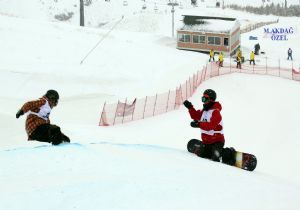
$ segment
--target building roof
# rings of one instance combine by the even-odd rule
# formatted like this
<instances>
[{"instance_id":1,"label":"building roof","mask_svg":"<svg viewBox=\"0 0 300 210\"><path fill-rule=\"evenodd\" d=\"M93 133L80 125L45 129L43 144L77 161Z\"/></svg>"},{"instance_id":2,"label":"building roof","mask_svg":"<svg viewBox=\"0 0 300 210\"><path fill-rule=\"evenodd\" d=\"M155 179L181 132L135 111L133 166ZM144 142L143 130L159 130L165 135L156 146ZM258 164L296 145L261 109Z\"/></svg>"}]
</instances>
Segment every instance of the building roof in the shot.
<instances>
[{"instance_id":1,"label":"building roof","mask_svg":"<svg viewBox=\"0 0 300 210\"><path fill-rule=\"evenodd\" d=\"M231 30L235 27L238 22L235 18L221 17L200 16L183 15L183 24L180 28L179 30L198 31L203 32L207 32L230 33Z\"/></svg>"}]
</instances>

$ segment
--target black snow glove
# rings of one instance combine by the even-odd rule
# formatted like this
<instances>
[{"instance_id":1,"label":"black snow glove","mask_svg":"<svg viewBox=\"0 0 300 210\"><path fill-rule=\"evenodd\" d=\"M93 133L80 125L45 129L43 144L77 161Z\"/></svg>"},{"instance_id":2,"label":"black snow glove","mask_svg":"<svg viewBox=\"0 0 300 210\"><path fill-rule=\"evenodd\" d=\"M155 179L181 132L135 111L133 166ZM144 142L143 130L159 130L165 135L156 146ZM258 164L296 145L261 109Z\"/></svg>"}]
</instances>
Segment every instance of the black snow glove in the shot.
<instances>
[{"instance_id":1,"label":"black snow glove","mask_svg":"<svg viewBox=\"0 0 300 210\"><path fill-rule=\"evenodd\" d=\"M187 100L186 99L183 103L184 106L188 109L192 108L193 106L191 102Z\"/></svg>"},{"instance_id":2,"label":"black snow glove","mask_svg":"<svg viewBox=\"0 0 300 210\"><path fill-rule=\"evenodd\" d=\"M199 122L195 120L191 122L190 125L191 127L195 128L199 128Z\"/></svg>"},{"instance_id":3,"label":"black snow glove","mask_svg":"<svg viewBox=\"0 0 300 210\"><path fill-rule=\"evenodd\" d=\"M16 114L16 118L18 118L25 113L23 111L21 108Z\"/></svg>"}]
</instances>

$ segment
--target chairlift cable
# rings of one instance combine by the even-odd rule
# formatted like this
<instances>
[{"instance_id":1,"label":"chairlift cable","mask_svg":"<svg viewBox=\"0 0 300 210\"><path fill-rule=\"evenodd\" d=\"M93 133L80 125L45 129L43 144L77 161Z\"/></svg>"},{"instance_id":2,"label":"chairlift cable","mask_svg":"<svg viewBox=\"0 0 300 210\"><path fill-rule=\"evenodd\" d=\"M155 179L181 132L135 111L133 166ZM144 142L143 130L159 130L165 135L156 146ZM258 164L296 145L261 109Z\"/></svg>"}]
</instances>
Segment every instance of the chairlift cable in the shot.
<instances>
[{"instance_id":1,"label":"chairlift cable","mask_svg":"<svg viewBox=\"0 0 300 210\"><path fill-rule=\"evenodd\" d=\"M124 16L124 14L121 19L117 22L115 24L100 40L98 42L86 55L81 61L80 64L81 65L84 61L92 52L93 51L94 51L99 44L109 35L111 31L113 31L114 28L123 20Z\"/></svg>"}]
</instances>

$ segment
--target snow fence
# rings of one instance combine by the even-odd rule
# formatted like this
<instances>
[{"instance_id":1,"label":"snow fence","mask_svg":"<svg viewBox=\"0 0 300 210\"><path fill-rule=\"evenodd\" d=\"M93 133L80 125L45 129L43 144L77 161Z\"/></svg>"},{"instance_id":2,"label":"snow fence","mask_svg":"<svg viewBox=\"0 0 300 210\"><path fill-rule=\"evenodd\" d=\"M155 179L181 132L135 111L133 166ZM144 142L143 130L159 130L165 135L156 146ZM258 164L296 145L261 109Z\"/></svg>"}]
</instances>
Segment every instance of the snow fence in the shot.
<instances>
[{"instance_id":1,"label":"snow fence","mask_svg":"<svg viewBox=\"0 0 300 210\"><path fill-rule=\"evenodd\" d=\"M261 27L264 26L276 23L280 22L279 21L279 19L278 19L275 21L259 22L258 23L250 24L247 25L241 28L241 34L244 33L246 33Z\"/></svg>"},{"instance_id":2,"label":"snow fence","mask_svg":"<svg viewBox=\"0 0 300 210\"><path fill-rule=\"evenodd\" d=\"M191 97L202 82L213 77L237 72L240 73L244 73L275 76L293 80L300 81L300 70L293 67L293 62L276 60L266 58L258 61L256 65L250 65L248 60L243 64L241 69L236 68L236 64L233 58L228 59L228 61L224 62L223 67L219 67L218 61L209 63L183 83L178 86L175 90L170 90L167 92L154 95L132 101L125 101L112 104L104 104L100 119L99 126L109 126L142 119L162 114L179 108L183 101Z\"/></svg>"},{"instance_id":3,"label":"snow fence","mask_svg":"<svg viewBox=\"0 0 300 210\"><path fill-rule=\"evenodd\" d=\"M175 90L170 90L167 92L158 94L151 96L146 96L145 98L137 99L133 101L127 101L127 98L124 102L119 101L114 104L104 104L101 116L99 126L108 126L142 119L154 116L174 110L179 108L183 101L191 97L197 88L204 80L208 79L212 76L207 74L204 66L203 69L199 71L183 83L178 86Z\"/></svg>"}]
</instances>

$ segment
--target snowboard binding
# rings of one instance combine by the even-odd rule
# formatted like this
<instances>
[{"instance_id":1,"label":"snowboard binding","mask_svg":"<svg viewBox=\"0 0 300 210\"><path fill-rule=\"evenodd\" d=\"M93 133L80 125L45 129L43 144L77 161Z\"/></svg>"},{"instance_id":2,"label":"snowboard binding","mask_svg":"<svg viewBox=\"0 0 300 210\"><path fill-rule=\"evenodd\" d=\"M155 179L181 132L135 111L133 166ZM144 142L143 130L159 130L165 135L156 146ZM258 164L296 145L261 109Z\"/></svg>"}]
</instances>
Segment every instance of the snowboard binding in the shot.
<instances>
[{"instance_id":1,"label":"snowboard binding","mask_svg":"<svg viewBox=\"0 0 300 210\"><path fill-rule=\"evenodd\" d=\"M236 159L235 161L236 150L232 147L228 148L223 148L222 153L222 163L224 163L232 166L235 165Z\"/></svg>"}]
</instances>

